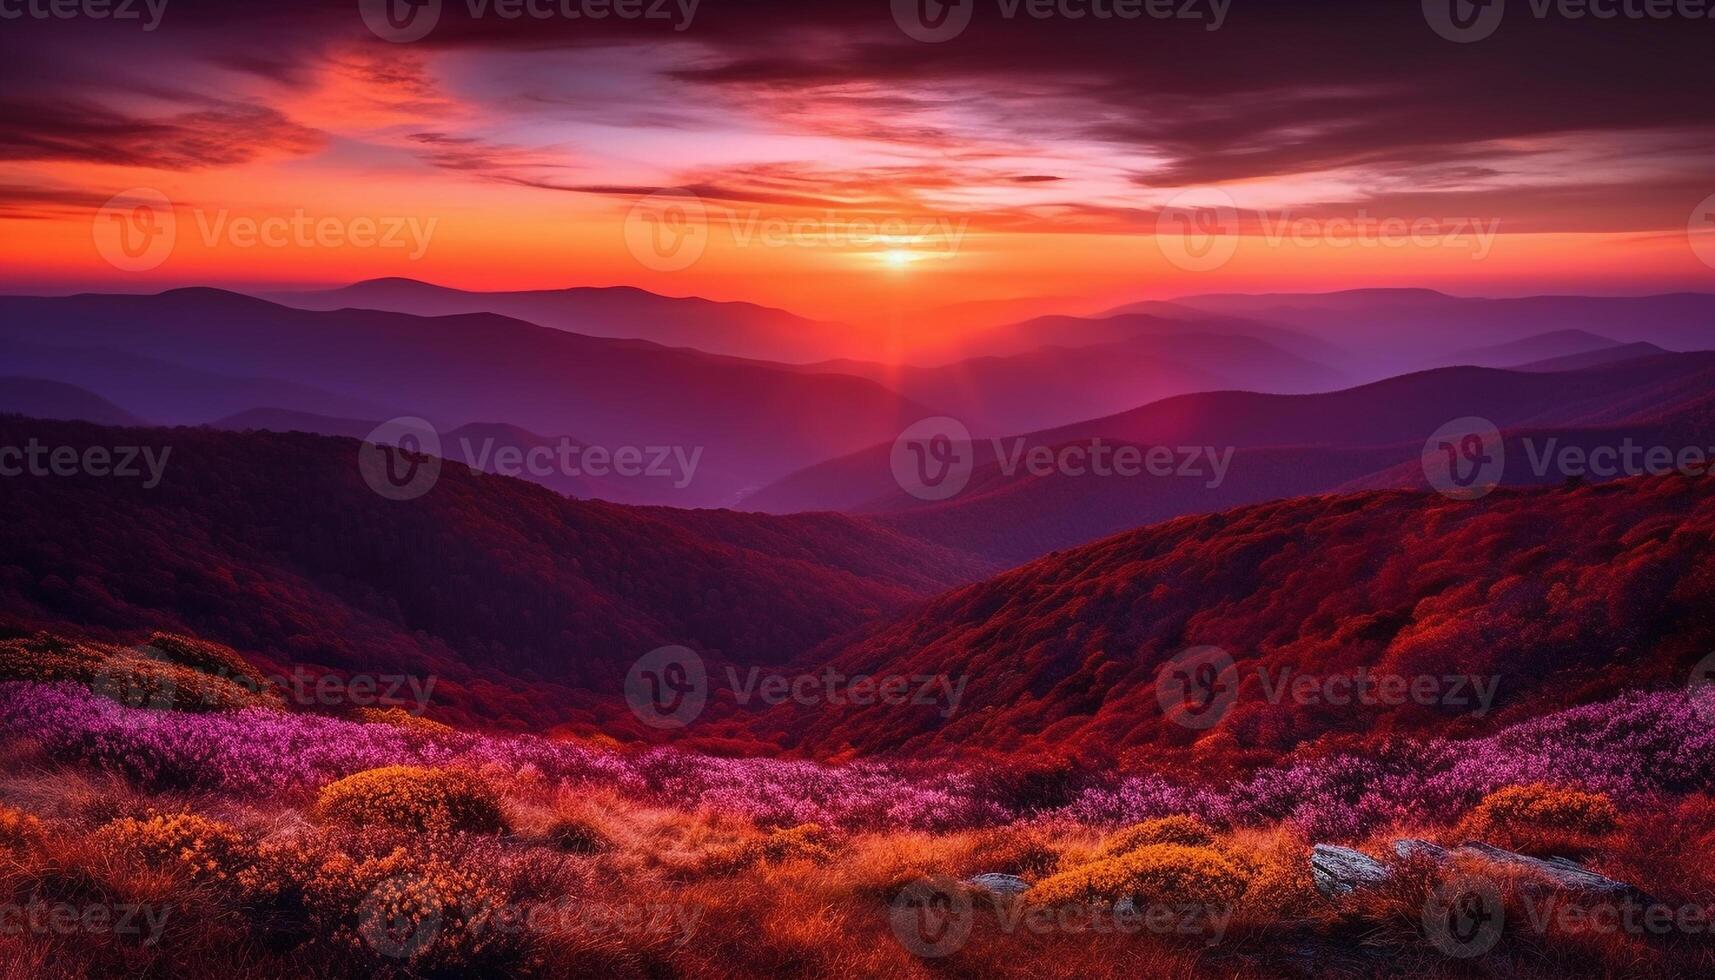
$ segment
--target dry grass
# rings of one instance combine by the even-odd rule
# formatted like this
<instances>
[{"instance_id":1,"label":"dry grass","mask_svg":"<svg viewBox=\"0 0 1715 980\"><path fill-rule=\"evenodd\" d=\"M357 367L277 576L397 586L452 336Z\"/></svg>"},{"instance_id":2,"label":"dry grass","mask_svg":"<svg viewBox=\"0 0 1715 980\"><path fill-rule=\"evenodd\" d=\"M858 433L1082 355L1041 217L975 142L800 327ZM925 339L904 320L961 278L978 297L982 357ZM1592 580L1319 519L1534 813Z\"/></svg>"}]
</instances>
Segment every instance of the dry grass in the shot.
<instances>
[{"instance_id":1,"label":"dry grass","mask_svg":"<svg viewBox=\"0 0 1715 980\"><path fill-rule=\"evenodd\" d=\"M0 778L0 899L108 906L143 904L170 910L158 938L104 934L0 934L0 980L12 977L486 977L490 976L739 978L756 976L1021 977L1255 977L1398 974L1456 978L1476 971L1528 978L1597 973L1619 976L1709 973L1715 962L1699 940L1523 930L1539 888L1510 868L1411 864L1387 888L1336 902L1320 897L1310 883L1307 839L1291 824L1217 831L1180 819L1117 829L1036 822L950 833L842 832L811 826L769 828L729 814L644 805L615 796L461 773L446 785L421 773L372 775L310 804L153 794L48 764L24 745L0 752L17 765ZM1715 840L1715 803L1697 796L1654 818L1637 818L1605 836L1592 865L1678 901L1709 901L1715 893L1707 847ZM1027 901L1012 904L972 891L969 941L944 959L915 956L893 932L892 902L921 878L962 879L981 872L1011 872L1036 883ZM1425 937L1423 907L1438 885L1454 871L1490 876L1503 892L1509 929L1494 952L1474 964L1448 959ZM1170 929L1094 932L1067 926L1107 916L1119 897L1149 905L1206 904L1230 911L1218 934ZM439 791L453 785L508 822L451 820L470 806ZM440 800L423 810L370 787L409 783L406 800ZM1449 842L1462 828L1413 827L1392 830ZM1035 920L1024 917L1063 899L1079 915ZM1383 854L1387 834L1363 847Z\"/></svg>"}]
</instances>

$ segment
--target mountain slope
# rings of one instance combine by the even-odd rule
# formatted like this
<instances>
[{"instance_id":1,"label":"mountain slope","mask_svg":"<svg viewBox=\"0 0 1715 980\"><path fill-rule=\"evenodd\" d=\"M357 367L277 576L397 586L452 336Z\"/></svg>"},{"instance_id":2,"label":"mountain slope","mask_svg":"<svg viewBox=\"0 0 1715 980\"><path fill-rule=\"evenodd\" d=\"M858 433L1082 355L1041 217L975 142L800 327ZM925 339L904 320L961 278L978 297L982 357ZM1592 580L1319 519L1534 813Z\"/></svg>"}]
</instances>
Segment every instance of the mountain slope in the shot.
<instances>
[{"instance_id":1,"label":"mountain slope","mask_svg":"<svg viewBox=\"0 0 1715 980\"><path fill-rule=\"evenodd\" d=\"M1485 417L1503 430L1560 436L1568 444L1599 444L1632 436L1659 444L1697 445L1694 425L1663 426L1659 417L1695 404L1715 387L1715 353L1666 355L1560 375L1465 367L1438 369L1337 392L1296 397L1220 391L1172 398L1127 413L1001 441L977 440L969 485L945 501L923 501L908 495L893 481L889 445L817 465L747 500L758 509L837 509L874 515L890 527L947 546L1014 563L1144 524L1262 501L1341 488L1425 485L1419 459L1426 438L1447 422L1469 416ZM1108 446L1163 447L1174 454L1174 474L1154 476L1035 475L1009 464L1007 455L1023 448L1087 447L1099 438ZM1526 484L1544 482L1528 471L1522 450L1509 456L1506 482ZM1202 447L1196 472L1180 477L1181 447ZM1224 472L1217 474L1210 458L1229 453Z\"/></svg>"},{"instance_id":2,"label":"mountain slope","mask_svg":"<svg viewBox=\"0 0 1715 980\"><path fill-rule=\"evenodd\" d=\"M1679 355L1568 374L1537 376L1546 383L1521 384L1517 373L1453 368L1369 387L1374 401L1332 400L1331 406L1260 405L1254 439L1275 438L1275 446L1245 445L1246 426L1224 427L1219 417L1201 417L1193 439L1177 442L1141 440L1142 445L1233 447L1219 486L1201 477L1214 469L1205 462L1192 477L1095 478L1001 473L998 462L976 471L967 491L946 502L926 503L900 493L861 509L902 532L1006 561L1018 561L1146 523L1284 497L1358 488L1429 487L1421 461L1425 439L1443 424L1469 415L1489 419L1502 431L1507 451L1500 483L1521 486L1558 483L1572 473L1555 462L1565 451L1634 445L1706 449L1715 445L1707 407L1715 382L1715 355ZM1065 445L1068 436L1058 433L1037 437L1043 445ZM1146 434L1161 420L1125 419ZM1611 478L1616 474L1577 472L1586 479ZM1302 446L1319 433L1329 442ZM1353 419L1343 427L1337 417L1349 412ZM1135 443L1109 431L1115 443Z\"/></svg>"},{"instance_id":3,"label":"mountain slope","mask_svg":"<svg viewBox=\"0 0 1715 980\"><path fill-rule=\"evenodd\" d=\"M779 664L822 641L958 582L974 580L992 567L854 520L831 515L774 526L764 517L708 512L688 514L568 500L533 484L446 465L428 493L408 502L385 499L367 488L357 467L359 442L304 434L230 433L206 429L126 429L0 417L0 445L35 439L54 446L143 445L166 457L160 483L90 476L0 479L0 626L18 630L61 624L113 634L158 628L182 629L230 644L277 664L302 663L372 674L394 672L436 677L438 714L470 723L545 726L586 716L627 717L619 686L631 661L662 644L684 644L705 651L713 664Z\"/></svg>"},{"instance_id":4,"label":"mountain slope","mask_svg":"<svg viewBox=\"0 0 1715 980\"><path fill-rule=\"evenodd\" d=\"M141 421L107 399L74 385L25 377L0 377L0 414L16 414L48 419L83 421L104 425L139 425Z\"/></svg>"},{"instance_id":5,"label":"mountain slope","mask_svg":"<svg viewBox=\"0 0 1715 980\"><path fill-rule=\"evenodd\" d=\"M895 366L855 361L826 362L814 368L868 378L961 420L975 432L997 434L1034 430L1102 416L1178 394L1229 389L1285 393L1329 390L1341 386L1339 373L1251 336L1199 332L1140 336L1081 347L1048 346L1018 354L972 358L936 367Z\"/></svg>"},{"instance_id":6,"label":"mountain slope","mask_svg":"<svg viewBox=\"0 0 1715 980\"><path fill-rule=\"evenodd\" d=\"M265 369L271 377L385 405L396 414L422 417L445 429L498 419L535 433L575 433L606 449L663 447L702 453L696 478L686 487L664 486L655 501L689 506L720 504L813 461L891 438L912 420L935 413L865 379L798 372L779 365L722 358L635 341L585 337L489 314L429 318L370 311L305 312L218 290L188 289L147 296L0 297L0 342L28 342L45 335L68 347L103 347L236 378ZM375 417L337 408L307 408L272 400L230 407L199 421L209 421L247 408L284 407L349 418ZM145 403L128 406L145 417L160 418Z\"/></svg>"},{"instance_id":7,"label":"mountain slope","mask_svg":"<svg viewBox=\"0 0 1715 980\"><path fill-rule=\"evenodd\" d=\"M1514 365L1513 370L1554 372L1559 371L1574 371L1648 357L1654 357L1671 353L1663 348L1644 341L1592 350L1585 353Z\"/></svg>"},{"instance_id":8,"label":"mountain slope","mask_svg":"<svg viewBox=\"0 0 1715 980\"><path fill-rule=\"evenodd\" d=\"M395 278L369 280L325 291L268 294L264 298L295 308L310 310L369 309L434 317L460 314L491 313L588 336L634 339L751 359L799 363L853 355L865 349L865 337L850 326L804 318L779 309L740 302L718 302L695 297L667 297L633 287L577 287L553 290L507 291L466 291L409 279Z\"/></svg>"},{"instance_id":9,"label":"mountain slope","mask_svg":"<svg viewBox=\"0 0 1715 980\"><path fill-rule=\"evenodd\" d=\"M1447 358L1447 364L1486 366L1511 368L1530 363L1565 357L1588 354L1622 346L1620 342L1582 330L1570 329L1542 333L1501 344L1489 345L1458 351Z\"/></svg>"},{"instance_id":10,"label":"mountain slope","mask_svg":"<svg viewBox=\"0 0 1715 980\"><path fill-rule=\"evenodd\" d=\"M1203 295L1178 298L1173 304L1221 315L1249 317L1310 334L1349 353L1348 361L1325 360L1334 366L1371 376L1400 373L1442 363L1458 351L1517 341L1549 331L1580 331L1623 343L1649 342L1670 350L1705 350L1715 348L1715 293L1680 293L1633 297L1541 296L1496 299L1457 297L1427 289L1364 289L1322 294Z\"/></svg>"},{"instance_id":11,"label":"mountain slope","mask_svg":"<svg viewBox=\"0 0 1715 980\"><path fill-rule=\"evenodd\" d=\"M202 424L254 408L269 407L301 412L364 418L389 418L400 413L370 397L335 393L315 385L257 376L262 365L229 364L230 373L193 368L168 358L150 356L88 344L68 346L35 343L34 332L20 329L10 332L0 329L0 355L15 370L74 384L130 407L157 425ZM56 342L64 341L46 326L40 335Z\"/></svg>"},{"instance_id":12,"label":"mountain slope","mask_svg":"<svg viewBox=\"0 0 1715 980\"><path fill-rule=\"evenodd\" d=\"M941 674L967 682L962 701L949 719L931 708L781 707L754 722L756 733L818 755L885 750L919 754L980 750L1133 751L1154 759L1269 759L1313 740L1377 738L1399 731L1467 733L1636 687L1679 685L1714 643L1715 490L1705 481L1670 476L1575 488L1500 491L1476 503L1402 491L1303 498L1168 522L1060 553L940 598L857 640L836 643L816 655L846 674ZM1350 674L1360 668L1404 678L1460 676L1494 681L1490 712L1447 698L1367 705L1285 696L1271 701L1261 670L1275 683L1285 668L1317 678ZM1185 727L1165 715L1155 684L1165 661L1198 644L1221 646L1237 661L1234 706L1207 730Z\"/></svg>"},{"instance_id":13,"label":"mountain slope","mask_svg":"<svg viewBox=\"0 0 1715 980\"><path fill-rule=\"evenodd\" d=\"M966 347L985 356L1003 356L1027 352L1047 346L1084 347L1153 338L1209 335L1252 338L1309 362L1322 362L1339 355L1339 349L1306 333L1252 319L1225 316L1195 309L1148 304L1141 308L1124 307L1091 316L1047 315L993 327L971 334L964 341Z\"/></svg>"}]
</instances>

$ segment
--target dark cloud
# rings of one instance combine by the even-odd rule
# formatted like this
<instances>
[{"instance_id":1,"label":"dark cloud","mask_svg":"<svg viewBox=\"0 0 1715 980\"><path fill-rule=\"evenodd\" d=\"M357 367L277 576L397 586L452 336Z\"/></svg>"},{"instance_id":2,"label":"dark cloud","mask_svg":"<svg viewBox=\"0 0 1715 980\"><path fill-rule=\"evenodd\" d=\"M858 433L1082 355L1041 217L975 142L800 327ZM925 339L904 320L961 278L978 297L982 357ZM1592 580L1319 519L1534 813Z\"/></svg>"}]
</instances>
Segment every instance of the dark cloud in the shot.
<instances>
[{"instance_id":1,"label":"dark cloud","mask_svg":"<svg viewBox=\"0 0 1715 980\"><path fill-rule=\"evenodd\" d=\"M71 161L186 170L243 163L268 150L299 154L310 152L322 145L323 135L292 122L276 110L265 106L225 103L194 111L158 117L131 115L84 100L0 100L0 161Z\"/></svg>"},{"instance_id":2,"label":"dark cloud","mask_svg":"<svg viewBox=\"0 0 1715 980\"><path fill-rule=\"evenodd\" d=\"M1202 21L1003 18L998 0L978 0L969 28L939 45L912 41L893 22L887 0L701 0L688 30L661 21L471 18L466 3L448 0L434 32L415 44L391 45L367 33L354 0L312 0L288 5L172 0L160 30L145 36L89 26L132 75L167 79L189 53L280 85L300 84L313 57L360 49L377 80L397 82L407 98L423 52L462 50L488 52L648 48L679 99L767 111L832 135L928 146L944 144L951 159L968 159L972 141L925 118L927 106L991 122L995 143L1077 139L1119 148L1160 162L1132 175L1140 188L1159 188L1346 170L1372 175L1381 187L1390 176L1425 174L1445 189L1509 177L1556 138L1611 143L1636 180L1672 179L1648 173L1660 132L1715 134L1715 104L1707 97L1715 21L1536 18L1529 4L1514 3L1492 39L1455 45L1434 34L1416 2L1296 3L1234 0L1219 31ZM123 162L181 168L239 162L270 148L302 153L317 139L273 109L247 105L196 107L165 116L116 111L73 70L54 67L85 38L76 24L8 24L0 39L2 91L36 93L0 102L0 158ZM584 191L603 186L533 169L519 151L440 133L419 141L435 165L531 186ZM736 168L733 172L685 178L733 199L813 205L844 202L847 190ZM1653 201L1648 189L1592 174L1589 185ZM547 105L557 97L532 91L517 98ZM815 108L842 109L817 121ZM1027 184L1045 175L1009 178Z\"/></svg>"}]
</instances>

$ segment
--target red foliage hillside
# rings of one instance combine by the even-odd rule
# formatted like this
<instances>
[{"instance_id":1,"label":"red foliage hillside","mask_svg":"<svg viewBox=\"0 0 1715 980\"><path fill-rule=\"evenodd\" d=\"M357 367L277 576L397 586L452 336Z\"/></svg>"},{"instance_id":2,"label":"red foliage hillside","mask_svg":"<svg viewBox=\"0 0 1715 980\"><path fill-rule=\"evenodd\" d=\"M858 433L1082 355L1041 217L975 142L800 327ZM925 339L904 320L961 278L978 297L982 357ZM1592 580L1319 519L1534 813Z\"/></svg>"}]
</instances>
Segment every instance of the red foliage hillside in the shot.
<instances>
[{"instance_id":1,"label":"red foliage hillside","mask_svg":"<svg viewBox=\"0 0 1715 980\"><path fill-rule=\"evenodd\" d=\"M31 476L0 478L0 628L16 631L64 624L121 639L156 627L204 635L279 664L304 663L350 671L434 674L439 715L453 721L545 726L581 717L575 705L618 694L629 663L658 645L684 644L703 650L717 662L776 663L928 594L987 573L988 566L853 519L827 515L770 526L768 519L722 512L676 512L570 500L535 485L447 464L429 494L411 501L389 501L368 490L356 467L358 441L302 434L230 433L204 429L121 429L0 416L0 445L99 446L145 445L171 451L160 486L147 490L137 478Z\"/></svg>"},{"instance_id":2,"label":"red foliage hillside","mask_svg":"<svg viewBox=\"0 0 1715 980\"><path fill-rule=\"evenodd\" d=\"M1691 666L1715 646L1715 575L1710 562L1715 523L1715 490L1708 482L1675 477L1546 490L1501 490L1476 503L1399 491L1301 498L1152 526L1049 557L948 595L846 647L822 652L847 674L947 674L967 682L962 704L944 721L934 707L777 709L755 725L759 737L787 741L815 755L891 749L922 753L973 749L1102 752L1130 750L1137 758L1267 759L1314 739L1377 738L1409 730L1459 734L1652 683L1685 683ZM1271 702L1259 669L1275 680L1283 668L1324 678L1365 668L1408 678L1469 675L1497 682L1491 713L1449 703L1372 706ZM1238 699L1218 724L1202 732L1167 719L1155 687L1162 664L1189 647L1222 646L1237 662Z\"/></svg>"}]
</instances>

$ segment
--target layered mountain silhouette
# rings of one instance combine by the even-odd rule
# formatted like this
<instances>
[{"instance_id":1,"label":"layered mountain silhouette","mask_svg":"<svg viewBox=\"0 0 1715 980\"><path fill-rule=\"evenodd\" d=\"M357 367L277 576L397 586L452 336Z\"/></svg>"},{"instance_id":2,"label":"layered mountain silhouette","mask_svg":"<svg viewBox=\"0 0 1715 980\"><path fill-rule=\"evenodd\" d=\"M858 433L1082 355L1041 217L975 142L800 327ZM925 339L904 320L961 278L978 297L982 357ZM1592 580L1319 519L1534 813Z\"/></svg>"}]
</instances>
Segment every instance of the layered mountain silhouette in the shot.
<instances>
[{"instance_id":1,"label":"layered mountain silhouette","mask_svg":"<svg viewBox=\"0 0 1715 980\"><path fill-rule=\"evenodd\" d=\"M1426 289L1362 289L1318 294L1214 294L1179 298L1168 309L1196 309L1212 314L1252 318L1307 333L1345 352L1346 360L1325 362L1363 377L1379 377L1446 363L1460 352L1515 342L1547 333L1581 332L1621 343L1649 342L1670 350L1715 350L1715 293L1679 293L1632 297L1544 296L1493 299L1457 297Z\"/></svg>"},{"instance_id":2,"label":"layered mountain silhouette","mask_svg":"<svg viewBox=\"0 0 1715 980\"><path fill-rule=\"evenodd\" d=\"M659 344L754 359L798 363L855 355L874 348L867 333L843 324L807 319L783 310L742 302L718 302L696 297L669 297L627 286L518 291L467 291L404 278L371 279L331 290L263 294L265 298L304 310L370 309L433 317L490 312L586 336L644 340Z\"/></svg>"},{"instance_id":3,"label":"layered mountain silhouette","mask_svg":"<svg viewBox=\"0 0 1715 980\"><path fill-rule=\"evenodd\" d=\"M84 421L105 425L138 425L142 421L93 392L66 383L23 377L0 377L0 414L24 414L46 419Z\"/></svg>"},{"instance_id":4,"label":"layered mountain silhouette","mask_svg":"<svg viewBox=\"0 0 1715 980\"><path fill-rule=\"evenodd\" d=\"M1582 330L1571 329L1548 332L1501 344L1489 345L1456 352L1448 357L1449 364L1499 367L1514 367L1558 359L1588 355L1626 346L1617 341Z\"/></svg>"},{"instance_id":5,"label":"layered mountain silhouette","mask_svg":"<svg viewBox=\"0 0 1715 980\"><path fill-rule=\"evenodd\" d=\"M1619 443L1629 435L1650 444L1678 445L1697 436L1698 407L1715 385L1715 353L1649 357L1565 374L1459 367L1422 372L1337 392L1298 396L1218 392L1179 396L1106 418L1000 440L975 440L973 471L967 488L950 500L924 501L909 495L894 481L890 444L812 467L754 495L746 504L765 510L833 509L872 514L901 531L1005 561L1020 561L1142 524L1268 500L1355 486L1425 486L1420 457L1428 436L1455 419L1480 416L1506 432L1534 432L1540 441L1556 434L1581 444ZM1020 450L1094 445L1099 439L1109 447L1163 448L1174 455L1173 476L1036 475L1010 462ZM1553 482L1560 470L1535 475L1522 451L1508 457L1505 480L1514 483ZM1203 458L1232 453L1217 486L1212 463L1200 461L1195 472L1179 475L1182 448L1202 450Z\"/></svg>"},{"instance_id":6,"label":"layered mountain silhouette","mask_svg":"<svg viewBox=\"0 0 1715 980\"><path fill-rule=\"evenodd\" d=\"M1343 375L1255 336L1206 332L1174 333L1144 331L1124 339L1079 346L1045 346L1017 354L971 358L933 368L835 360L813 368L868 378L894 389L913 401L933 405L977 432L996 434L1024 431L1104 416L1176 394L1231 389L1285 393L1321 391L1342 387ZM1100 326L1083 337L1092 340L1108 328ZM1063 338L1076 343L1078 330L1066 330Z\"/></svg>"},{"instance_id":7,"label":"layered mountain silhouette","mask_svg":"<svg viewBox=\"0 0 1715 980\"><path fill-rule=\"evenodd\" d=\"M781 365L727 358L639 341L587 337L491 314L428 317L358 310L307 312L220 290L183 289L152 296L87 295L59 298L0 297L0 349L23 352L33 376L82 384L138 416L156 422L212 422L252 408L279 408L345 418L416 416L444 429L499 420L537 434L573 433L607 449L667 447L700 454L694 479L682 487L665 478L656 480L650 499L687 506L717 505L827 456L890 439L911 421L936 413L866 379L799 371ZM41 337L52 337L57 354L41 354ZM161 362L163 381L148 380ZM115 366L94 374L90 363Z\"/></svg>"}]
</instances>

